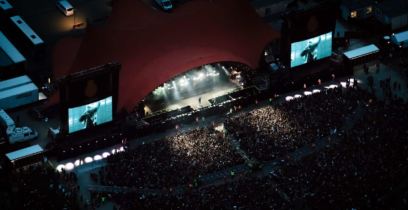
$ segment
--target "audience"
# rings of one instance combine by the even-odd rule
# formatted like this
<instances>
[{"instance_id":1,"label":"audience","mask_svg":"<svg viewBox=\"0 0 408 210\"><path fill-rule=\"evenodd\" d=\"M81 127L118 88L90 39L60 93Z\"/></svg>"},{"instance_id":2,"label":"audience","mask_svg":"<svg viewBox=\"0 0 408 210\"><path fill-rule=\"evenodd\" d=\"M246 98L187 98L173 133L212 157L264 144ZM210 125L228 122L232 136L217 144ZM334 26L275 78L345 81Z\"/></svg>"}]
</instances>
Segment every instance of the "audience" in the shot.
<instances>
[{"instance_id":1,"label":"audience","mask_svg":"<svg viewBox=\"0 0 408 210\"><path fill-rule=\"evenodd\" d=\"M231 166L243 163L243 159L239 155L235 153L230 143L223 135L223 133L210 128L194 129L186 133L180 133L174 136L165 138L154 142L142 145L136 148L120 154L112 156L107 159L109 163L100 174L103 185L112 185L153 188L160 188L164 187L169 188L182 184L193 184L198 176L222 169Z\"/></svg>"},{"instance_id":2,"label":"audience","mask_svg":"<svg viewBox=\"0 0 408 210\"><path fill-rule=\"evenodd\" d=\"M78 200L78 194L79 188L77 184L76 175L73 173L65 173L67 172L58 173L52 168L48 166L43 166L31 166L25 170L15 171L8 177L6 177L10 184L12 189L9 195L10 203L11 208L1 208L4 209L19 209L23 210L28 209L44 210L53 209L59 209L72 210L79 209Z\"/></svg>"},{"instance_id":3,"label":"audience","mask_svg":"<svg viewBox=\"0 0 408 210\"><path fill-rule=\"evenodd\" d=\"M335 206L341 209L387 209L390 201L385 199L392 193L400 194L396 189L406 179L408 162L408 144L406 136L408 135L408 106L397 102L390 104L385 104L380 102L372 101L364 106L364 116L360 119L352 130L345 135L340 143L298 163L284 168L280 176L287 187L286 191L294 200L301 200L307 203L310 207L327 209Z\"/></svg>"},{"instance_id":4,"label":"audience","mask_svg":"<svg viewBox=\"0 0 408 210\"><path fill-rule=\"evenodd\" d=\"M387 194L392 193L406 175L408 158L404 158L408 150L408 145L404 136L408 136L408 106L398 101L383 103L358 88L350 88L344 89L340 88L327 90L309 97L305 97L274 105L269 105L230 117L225 121L226 135L238 140L242 148L250 157L254 157L262 161L268 161L280 157L285 157L300 147L313 144L317 139L329 137L339 139L326 148L297 162L289 160L275 171L265 176L257 176L253 173L225 180L221 184L211 185L200 185L188 188L181 192L165 190L157 194L125 193L111 194L107 196L117 203L121 209L194 209L198 208L219 209L249 209L332 208L353 209L386 207ZM199 160L201 167L197 170L203 173L223 168L222 162L214 162L214 154L190 159L184 167L190 169L197 164L194 160ZM183 142L174 148L194 148L185 145L197 145L195 141L189 143L184 141L185 136L193 136L203 142L207 135L200 139L197 131L207 133L206 128L171 137L159 142ZM168 181L160 186L174 186L167 183L182 184L171 180L173 176L165 176L169 170L164 167L161 174ZM149 174L150 178L143 174L138 181L140 187L158 174ZM348 117L355 115L358 107L363 116L351 125ZM191 174L178 169L170 173L180 178L187 177L180 174ZM138 149L129 153L142 159L143 153ZM158 161L153 164L162 167L167 163ZM129 164L121 164L128 175ZM200 148L207 148L210 143L200 144ZM228 138L223 137L224 144L228 146ZM144 172L146 165L138 162ZM147 161L149 168L153 168L151 161ZM171 154L165 154L169 157L163 160L171 160ZM206 154L212 154L211 150L205 149ZM154 152L151 152L147 159L150 160ZM349 124L351 129L342 128ZM234 157L227 160L237 160ZM192 182L187 179L185 183ZM233 165L233 161L227 162Z\"/></svg>"},{"instance_id":5,"label":"audience","mask_svg":"<svg viewBox=\"0 0 408 210\"><path fill-rule=\"evenodd\" d=\"M338 130L342 125L345 115L350 114L356 107L360 100L368 96L360 90L352 88L345 89L337 88L327 90L321 93L317 93L312 96L295 99L289 102L266 106L246 113L242 113L227 120L226 125L227 130L239 141L243 149L247 151L249 155L261 160L271 160L284 155L310 143L314 142L317 138L326 136Z\"/></svg>"},{"instance_id":6,"label":"audience","mask_svg":"<svg viewBox=\"0 0 408 210\"><path fill-rule=\"evenodd\" d=\"M287 201L282 198L275 182L269 177L258 178L246 176L234 182L225 183L221 185L214 185L198 189L190 190L182 194L170 193L147 195L135 193L119 194L114 194L97 193L93 195L95 199L102 197L108 197L120 205L119 209L123 210L140 209L211 209L215 210L222 209L286 209L290 206Z\"/></svg>"},{"instance_id":7,"label":"audience","mask_svg":"<svg viewBox=\"0 0 408 210\"><path fill-rule=\"evenodd\" d=\"M92 173L90 178L102 185L127 187L128 192L103 193L92 192L90 201L83 208L95 209L107 201L113 201L118 209L234 209L386 209L393 205L395 194L401 198L395 202L396 206L407 206L408 198L406 191L408 187L407 175L408 169L408 105L400 100L388 99L383 102L356 87L326 89L312 96L297 98L288 102L284 101L258 107L248 112L239 112L228 117L224 122L225 130L212 127L199 128L154 141L150 141L107 158L107 165L97 173ZM4 207L19 206L14 209L79 209L78 185L74 174L65 172L58 173L47 167L31 167L24 171L14 172L9 179L13 190L9 193L4 193L11 202L1 202ZM244 163L242 151L251 158L257 159L263 164L281 157L286 160L269 171L250 171L230 176L212 183L199 183L202 176ZM288 158L292 152L305 146L313 146L318 139L336 139L325 147L299 160ZM240 149L236 147L232 140L237 140Z\"/></svg>"}]
</instances>

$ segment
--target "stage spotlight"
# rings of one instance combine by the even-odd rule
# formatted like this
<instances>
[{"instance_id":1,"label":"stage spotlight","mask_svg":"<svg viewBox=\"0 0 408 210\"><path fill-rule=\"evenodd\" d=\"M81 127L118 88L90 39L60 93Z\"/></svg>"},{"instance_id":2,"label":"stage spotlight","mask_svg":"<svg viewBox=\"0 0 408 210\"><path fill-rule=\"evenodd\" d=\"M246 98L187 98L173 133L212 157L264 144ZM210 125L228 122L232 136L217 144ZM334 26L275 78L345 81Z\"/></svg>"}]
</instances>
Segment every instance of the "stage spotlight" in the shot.
<instances>
[{"instance_id":1,"label":"stage spotlight","mask_svg":"<svg viewBox=\"0 0 408 210\"><path fill-rule=\"evenodd\" d=\"M204 74L201 72L199 72L194 78L193 76L193 80L198 81L202 80L204 78Z\"/></svg>"},{"instance_id":2,"label":"stage spotlight","mask_svg":"<svg viewBox=\"0 0 408 210\"><path fill-rule=\"evenodd\" d=\"M58 172L63 172L61 171L65 169L65 165L61 164L57 166L56 169Z\"/></svg>"},{"instance_id":3,"label":"stage spotlight","mask_svg":"<svg viewBox=\"0 0 408 210\"><path fill-rule=\"evenodd\" d=\"M346 88L346 82L340 82L340 85L344 88Z\"/></svg>"},{"instance_id":4,"label":"stage spotlight","mask_svg":"<svg viewBox=\"0 0 408 210\"><path fill-rule=\"evenodd\" d=\"M81 162L79 159L75 161L74 164L76 167L79 166L80 166Z\"/></svg>"},{"instance_id":5,"label":"stage spotlight","mask_svg":"<svg viewBox=\"0 0 408 210\"><path fill-rule=\"evenodd\" d=\"M327 86L324 87L327 89L333 89L338 87L338 85L334 84Z\"/></svg>"},{"instance_id":6,"label":"stage spotlight","mask_svg":"<svg viewBox=\"0 0 408 210\"><path fill-rule=\"evenodd\" d=\"M74 165L72 162L69 162L65 164L65 170L69 171L73 169L74 169L75 166Z\"/></svg>"},{"instance_id":7,"label":"stage spotlight","mask_svg":"<svg viewBox=\"0 0 408 210\"><path fill-rule=\"evenodd\" d=\"M308 91L304 91L304 95L307 96L312 95L312 92Z\"/></svg>"},{"instance_id":8,"label":"stage spotlight","mask_svg":"<svg viewBox=\"0 0 408 210\"><path fill-rule=\"evenodd\" d=\"M95 161L103 159L102 158L102 156L100 155L95 155L94 158Z\"/></svg>"},{"instance_id":9,"label":"stage spotlight","mask_svg":"<svg viewBox=\"0 0 408 210\"><path fill-rule=\"evenodd\" d=\"M354 86L355 79L354 78L350 78L349 81L351 86Z\"/></svg>"},{"instance_id":10,"label":"stage spotlight","mask_svg":"<svg viewBox=\"0 0 408 210\"><path fill-rule=\"evenodd\" d=\"M302 95L298 94L297 94L293 97L296 98L302 98Z\"/></svg>"},{"instance_id":11,"label":"stage spotlight","mask_svg":"<svg viewBox=\"0 0 408 210\"><path fill-rule=\"evenodd\" d=\"M187 76L184 76L178 80L179 85L182 87L187 86L188 85L188 81L186 77Z\"/></svg>"},{"instance_id":12,"label":"stage spotlight","mask_svg":"<svg viewBox=\"0 0 408 210\"><path fill-rule=\"evenodd\" d=\"M206 72L207 76L209 76L214 77L219 75L219 74L213 67L209 65L205 65L204 68L205 68L207 73Z\"/></svg>"},{"instance_id":13,"label":"stage spotlight","mask_svg":"<svg viewBox=\"0 0 408 210\"><path fill-rule=\"evenodd\" d=\"M104 152L102 155L103 158L106 158L111 155L110 154L109 152Z\"/></svg>"},{"instance_id":14,"label":"stage spotlight","mask_svg":"<svg viewBox=\"0 0 408 210\"><path fill-rule=\"evenodd\" d=\"M93 162L93 161L92 157L87 157L84 159L85 163L89 163Z\"/></svg>"},{"instance_id":15,"label":"stage spotlight","mask_svg":"<svg viewBox=\"0 0 408 210\"><path fill-rule=\"evenodd\" d=\"M294 99L292 96L288 96L285 98L286 101L290 101Z\"/></svg>"},{"instance_id":16,"label":"stage spotlight","mask_svg":"<svg viewBox=\"0 0 408 210\"><path fill-rule=\"evenodd\" d=\"M319 89L315 89L312 91L314 95L314 93L320 93L322 91Z\"/></svg>"},{"instance_id":17,"label":"stage spotlight","mask_svg":"<svg viewBox=\"0 0 408 210\"><path fill-rule=\"evenodd\" d=\"M165 89L163 86L160 86L156 88L153 92L154 95L160 95L164 93Z\"/></svg>"}]
</instances>

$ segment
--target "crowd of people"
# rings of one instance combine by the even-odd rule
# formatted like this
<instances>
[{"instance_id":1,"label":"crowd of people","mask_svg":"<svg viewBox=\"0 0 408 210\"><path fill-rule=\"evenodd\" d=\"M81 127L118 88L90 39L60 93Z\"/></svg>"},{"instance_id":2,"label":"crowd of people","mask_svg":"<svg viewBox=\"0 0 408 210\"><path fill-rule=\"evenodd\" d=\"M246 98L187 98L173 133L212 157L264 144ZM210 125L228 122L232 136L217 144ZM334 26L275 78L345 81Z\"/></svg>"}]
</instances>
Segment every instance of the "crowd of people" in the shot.
<instances>
[{"instance_id":1,"label":"crowd of people","mask_svg":"<svg viewBox=\"0 0 408 210\"><path fill-rule=\"evenodd\" d=\"M245 175L236 181L224 183L220 185L213 185L202 188L197 188L191 189L181 194L174 193L154 194L147 195L133 192L124 194L120 193L97 193L93 195L96 200L102 197L108 198L119 204L118 209L124 210L141 209L215 209L229 209L233 210L244 209L288 209L290 206L288 200L285 200L285 196L281 195L276 183L270 176L260 178Z\"/></svg>"},{"instance_id":2,"label":"crowd of people","mask_svg":"<svg viewBox=\"0 0 408 210\"><path fill-rule=\"evenodd\" d=\"M220 184L191 187L182 192L166 191L156 194L127 193L109 194L109 198L119 204L119 209L195 209L199 208L216 209L326 209L335 207L342 209L383 209L395 202L400 206L408 203L405 195L400 200L394 201L394 195L403 195L408 186L400 186L404 182L408 183L406 177L408 170L408 144L407 140L408 132L408 105L400 101L379 101L362 91L355 89L344 90L336 89L311 97L317 99L302 99L275 106L266 106L231 118L227 121L229 132L233 131L243 145L250 141L246 147L251 155L254 155L263 160L267 160L295 149L304 144L311 143L312 139L329 135L338 139L319 151L298 161L287 159L288 161L269 174L258 175L262 172L250 172L226 179ZM352 118L344 118L348 114L354 115L358 105L361 116L353 123L349 122ZM335 132L341 125L351 123L351 128ZM257 140L250 140L254 138L270 137L269 142L264 143ZM271 150L267 148L269 144L273 145ZM269 131L281 134L276 136ZM297 121L295 116L302 116ZM250 148L249 144L258 145ZM301 140L307 137L311 140ZM269 157L268 153L275 153ZM279 136L286 138L281 140Z\"/></svg>"},{"instance_id":3,"label":"crowd of people","mask_svg":"<svg viewBox=\"0 0 408 210\"><path fill-rule=\"evenodd\" d=\"M308 144L310 144L318 138L327 136L336 131L342 126L345 115L352 113L361 99L368 96L364 92L358 89L351 87L347 89L335 88L337 89L329 89L321 93L317 93L310 97L304 97L285 102L279 104L269 105L232 117L226 121L226 127L230 134L240 142L242 148L247 151L249 155L263 161L275 159Z\"/></svg>"},{"instance_id":4,"label":"crowd of people","mask_svg":"<svg viewBox=\"0 0 408 210\"><path fill-rule=\"evenodd\" d=\"M39 165L35 166L31 166L23 170L15 171L8 175L2 175L1 178L4 184L0 190L9 189L9 191L4 193L1 200L1 209L9 209L22 210L31 209L42 210L55 209L68 210L79 209L79 200L78 194L79 188L75 174L66 172L60 173L56 172L55 169L49 166Z\"/></svg>"},{"instance_id":5,"label":"crowd of people","mask_svg":"<svg viewBox=\"0 0 408 210\"><path fill-rule=\"evenodd\" d=\"M363 117L359 119L353 129L345 133L340 143L333 146L293 165L285 167L280 174L281 182L287 183L287 191L294 200L303 200L309 207L329 208L334 206L344 209L354 208L359 209L382 209L389 208L389 204L395 203L392 199L407 189L399 189L401 183L407 182L406 177L408 170L408 144L407 140L408 130L408 106L397 101L390 103L377 102L373 100L365 104Z\"/></svg>"},{"instance_id":6,"label":"crowd of people","mask_svg":"<svg viewBox=\"0 0 408 210\"><path fill-rule=\"evenodd\" d=\"M222 132L217 131L211 128L201 128L189 131L186 133L179 133L174 136L169 137L141 145L135 148L108 158L108 165L104 168L100 174L101 185L110 185L153 188L171 188L178 185L185 184L196 184L197 180L199 176L231 166L243 163L243 159L235 152L230 143L224 136Z\"/></svg>"},{"instance_id":7,"label":"crowd of people","mask_svg":"<svg viewBox=\"0 0 408 210\"><path fill-rule=\"evenodd\" d=\"M212 126L194 129L156 140L154 139L108 157L106 166L96 173L91 173L91 179L101 185L112 186L123 186L131 190L114 193L92 193L88 207L94 209L104 202L113 201L118 209L124 210L131 209L297 209L384 209L395 203L399 206L408 206L408 166L408 104L398 99L377 100L374 95L355 87L322 90L324 91L292 100L260 105L250 111L240 111L227 117L223 124L225 129ZM1 193L9 196L10 203L0 203L4 206L17 209L78 209L87 207L80 204L79 188L74 174L65 172L57 173L52 167L33 167L20 171L16 171L0 183L9 183L13 192ZM244 173L234 174L214 182L200 183L200 178L214 172L227 169L244 163L242 151L252 158L256 158L263 164L281 157L285 160L269 171L246 168ZM315 149L313 153L300 159L291 159L290 153L304 146L310 146ZM328 145L319 149L313 146L317 139L330 139Z\"/></svg>"}]
</instances>

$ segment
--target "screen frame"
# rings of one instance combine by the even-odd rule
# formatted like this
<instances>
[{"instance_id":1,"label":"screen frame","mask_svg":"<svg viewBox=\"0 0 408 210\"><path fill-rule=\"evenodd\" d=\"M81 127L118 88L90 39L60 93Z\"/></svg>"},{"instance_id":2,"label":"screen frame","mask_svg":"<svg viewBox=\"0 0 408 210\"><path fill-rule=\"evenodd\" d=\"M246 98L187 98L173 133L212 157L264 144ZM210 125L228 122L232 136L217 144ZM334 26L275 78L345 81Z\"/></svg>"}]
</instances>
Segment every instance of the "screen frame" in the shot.
<instances>
[{"instance_id":1,"label":"screen frame","mask_svg":"<svg viewBox=\"0 0 408 210\"><path fill-rule=\"evenodd\" d=\"M59 82L59 88L60 100L59 109L60 115L61 131L60 140L63 141L70 139L73 137L93 135L97 132L101 131L109 127L117 121L118 112L117 114L118 97L119 75L121 66L118 62L107 63L107 64L83 70L79 72L74 73L63 78ZM68 109L70 108L88 104L109 97L110 95L112 98L112 121L87 129L83 129L69 134L68 115ZM104 74L110 74L112 82L112 89L107 93L94 98L90 98L81 102L83 103L73 103L70 101L70 97L75 97L74 93L70 93L70 85L79 82L93 78L103 75Z\"/></svg>"}]
</instances>

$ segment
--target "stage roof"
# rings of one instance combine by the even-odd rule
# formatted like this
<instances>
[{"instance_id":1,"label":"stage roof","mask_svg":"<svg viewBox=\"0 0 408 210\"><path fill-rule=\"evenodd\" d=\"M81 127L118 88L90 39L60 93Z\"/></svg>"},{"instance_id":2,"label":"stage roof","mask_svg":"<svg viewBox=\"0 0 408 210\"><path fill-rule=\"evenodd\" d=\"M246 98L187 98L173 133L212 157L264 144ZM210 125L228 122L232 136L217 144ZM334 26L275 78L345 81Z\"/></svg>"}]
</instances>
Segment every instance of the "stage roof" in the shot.
<instances>
[{"instance_id":1,"label":"stage roof","mask_svg":"<svg viewBox=\"0 0 408 210\"><path fill-rule=\"evenodd\" d=\"M141 1L131 0L113 1L113 8L112 13L105 25L100 27L90 27L83 38L68 38L58 43L54 51L54 62L55 76L59 78L70 73L116 60L123 65L120 73L119 96L118 108L131 109L148 94L161 84L186 71L205 64L226 61L234 61L243 63L255 69L259 64L263 50L268 43L278 38L279 34L261 20L247 0L200 0L190 1L177 7L170 13L155 10Z\"/></svg>"}]
</instances>

